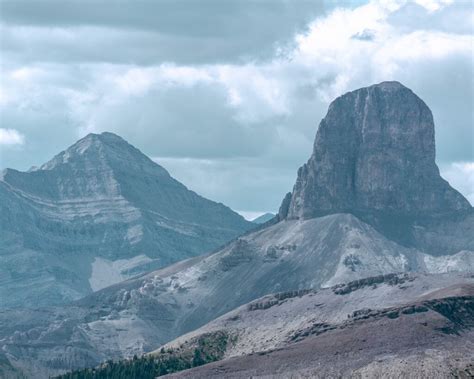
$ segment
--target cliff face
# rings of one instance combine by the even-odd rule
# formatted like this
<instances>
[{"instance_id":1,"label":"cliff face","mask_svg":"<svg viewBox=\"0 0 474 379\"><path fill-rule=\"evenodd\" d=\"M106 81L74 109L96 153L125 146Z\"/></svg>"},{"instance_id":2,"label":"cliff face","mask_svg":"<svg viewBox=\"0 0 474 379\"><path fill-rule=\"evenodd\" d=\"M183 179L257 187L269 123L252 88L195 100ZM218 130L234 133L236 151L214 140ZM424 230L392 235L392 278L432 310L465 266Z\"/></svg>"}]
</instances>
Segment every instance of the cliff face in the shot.
<instances>
[{"instance_id":1,"label":"cliff face","mask_svg":"<svg viewBox=\"0 0 474 379\"><path fill-rule=\"evenodd\" d=\"M409 89L397 82L384 82L345 94L332 102L325 118L321 121L315 140L313 153L308 162L300 168L288 208L287 218L310 218L325 214L358 211L382 211L395 214L410 215L434 214L462 210L471 208L469 202L440 176L435 161L435 145L433 116L427 105Z\"/></svg>"}]
</instances>

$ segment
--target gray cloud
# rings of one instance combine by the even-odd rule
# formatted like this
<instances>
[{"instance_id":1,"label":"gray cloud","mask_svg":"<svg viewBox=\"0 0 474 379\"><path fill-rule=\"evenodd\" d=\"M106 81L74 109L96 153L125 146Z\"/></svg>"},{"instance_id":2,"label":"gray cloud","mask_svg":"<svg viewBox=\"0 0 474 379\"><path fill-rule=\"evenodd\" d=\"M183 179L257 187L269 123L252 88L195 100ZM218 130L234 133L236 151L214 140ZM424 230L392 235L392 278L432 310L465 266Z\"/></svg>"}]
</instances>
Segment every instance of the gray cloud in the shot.
<instances>
[{"instance_id":1,"label":"gray cloud","mask_svg":"<svg viewBox=\"0 0 474 379\"><path fill-rule=\"evenodd\" d=\"M472 14L473 8L472 2L468 1L456 1L454 4L439 11L429 12L420 5L410 1L403 7L390 14L388 21L390 24L395 25L405 31L417 29L420 30L428 30L441 31L450 33L471 34L473 29L472 18L466 17L467 14Z\"/></svg>"},{"instance_id":2,"label":"gray cloud","mask_svg":"<svg viewBox=\"0 0 474 379\"><path fill-rule=\"evenodd\" d=\"M225 158L238 156L245 157L260 155L266 148L260 142L265 141L272 145L274 137L271 125L260 124L256 128L238 123L234 117L234 111L227 106L224 100L226 95L221 87L197 85L190 88L173 88L163 91L159 89L153 90L144 95L128 99L124 102L102 105L93 113L91 121L94 125L93 131L104 131L110 129L128 138L145 150L167 156L182 157L211 158Z\"/></svg>"},{"instance_id":3,"label":"gray cloud","mask_svg":"<svg viewBox=\"0 0 474 379\"><path fill-rule=\"evenodd\" d=\"M2 49L28 62L46 61L85 62L112 62L142 64L160 63L164 61L189 64L194 63L242 61L248 59L270 59L277 44L284 45L290 42L293 35L303 30L312 19L338 4L337 2L323 2L305 1L293 2L285 0L267 1L221 1L217 0L193 1L83 1L79 0L59 1L1 1L0 6L0 18L4 26L1 37Z\"/></svg>"},{"instance_id":4,"label":"gray cloud","mask_svg":"<svg viewBox=\"0 0 474 379\"><path fill-rule=\"evenodd\" d=\"M351 38L360 40L365 41L371 41L375 39L375 32L369 29L364 29L364 30L353 35Z\"/></svg>"},{"instance_id":5,"label":"gray cloud","mask_svg":"<svg viewBox=\"0 0 474 379\"><path fill-rule=\"evenodd\" d=\"M425 101L432 110L436 127L437 161L443 164L455 161L474 161L474 79L472 62L464 56L454 55L445 58L438 64L422 64L418 65L407 63L402 78L411 84L412 89Z\"/></svg>"},{"instance_id":6,"label":"gray cloud","mask_svg":"<svg viewBox=\"0 0 474 379\"><path fill-rule=\"evenodd\" d=\"M473 162L473 116L472 33L464 25L470 22L458 3L432 12L409 3L396 10L388 10L377 2L371 5L352 4L333 11L314 2L199 2L150 2L138 3L118 2L118 7L110 7L110 2L1 2L0 128L14 130L24 137L21 144L1 145L0 150L0 168L11 167L22 169L41 164L88 132L112 131L118 133L167 168L190 188L208 197L244 211L276 211L283 195L293 186L297 169L310 155L318 123L325 114L330 101L344 92L385 80L398 80L414 90L432 109L435 116L438 160L453 183L460 183L462 170L449 169L454 162ZM414 9L425 27L417 25L408 9ZM451 28L444 20L444 16L460 19ZM353 36L366 36L368 29L372 37L369 42Z\"/></svg>"},{"instance_id":7,"label":"gray cloud","mask_svg":"<svg viewBox=\"0 0 474 379\"><path fill-rule=\"evenodd\" d=\"M166 34L183 35L194 35L198 37L214 36L220 34L233 39L238 31L248 36L254 31L261 32L255 34L271 34L266 30L271 24L274 31L274 21L289 20L280 25L284 29L292 29L301 22L308 22L325 7L324 1L318 4L312 1L302 1L297 4L284 0L268 1L255 1L229 0L224 2L217 0L191 1L187 0L142 1L116 1L50 0L32 1L4 0L1 5L3 22L16 25L61 26L78 26L85 25L159 31Z\"/></svg>"},{"instance_id":8,"label":"gray cloud","mask_svg":"<svg viewBox=\"0 0 474 379\"><path fill-rule=\"evenodd\" d=\"M179 158L155 157L154 160L168 169L171 174L183 183L199 193L209 198L223 201L232 208L241 211L277 212L281 201L284 196L292 186L296 178L295 167L300 163L293 157L286 162L289 163L276 170L272 158L268 156L259 158L258 162L252 159L241 158L214 160L206 160ZM263 194L259 196L255 194Z\"/></svg>"}]
</instances>

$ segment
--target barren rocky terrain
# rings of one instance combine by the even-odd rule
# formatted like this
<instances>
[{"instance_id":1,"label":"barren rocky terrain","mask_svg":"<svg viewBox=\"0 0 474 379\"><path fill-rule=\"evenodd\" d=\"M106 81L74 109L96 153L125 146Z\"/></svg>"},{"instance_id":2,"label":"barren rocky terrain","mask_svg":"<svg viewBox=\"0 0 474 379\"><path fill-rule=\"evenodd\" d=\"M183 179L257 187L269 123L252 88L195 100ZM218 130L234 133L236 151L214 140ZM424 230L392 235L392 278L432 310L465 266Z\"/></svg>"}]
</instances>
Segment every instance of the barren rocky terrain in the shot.
<instances>
[{"instance_id":1,"label":"barren rocky terrain","mask_svg":"<svg viewBox=\"0 0 474 379\"><path fill-rule=\"evenodd\" d=\"M369 278L324 290L284 293L268 296L248 304L165 346L181 350L192 349L196 341L203 337L218 333L226 333L230 341L222 361L174 374L168 377L191 378L225 377L230 378L266 377L287 378L369 377L374 378L438 378L455 377L466 378L474 376L474 332L474 279L472 275L458 276L452 275L388 275L381 277Z\"/></svg>"}]
</instances>

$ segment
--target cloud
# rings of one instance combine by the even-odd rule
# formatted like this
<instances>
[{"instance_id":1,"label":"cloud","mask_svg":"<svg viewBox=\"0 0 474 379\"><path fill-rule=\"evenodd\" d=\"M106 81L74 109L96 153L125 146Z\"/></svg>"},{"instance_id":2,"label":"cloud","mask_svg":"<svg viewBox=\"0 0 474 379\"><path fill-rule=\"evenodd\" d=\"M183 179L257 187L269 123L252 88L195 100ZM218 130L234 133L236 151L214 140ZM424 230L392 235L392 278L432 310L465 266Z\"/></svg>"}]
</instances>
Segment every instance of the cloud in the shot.
<instances>
[{"instance_id":1,"label":"cloud","mask_svg":"<svg viewBox=\"0 0 474 379\"><path fill-rule=\"evenodd\" d=\"M454 0L415 0L415 4L416 3L423 7L431 13L437 11L441 9L447 5L452 4Z\"/></svg>"},{"instance_id":2,"label":"cloud","mask_svg":"<svg viewBox=\"0 0 474 379\"><path fill-rule=\"evenodd\" d=\"M474 161L472 162L455 162L449 165L441 166L441 174L451 185L453 187L462 193L469 201L474 206Z\"/></svg>"},{"instance_id":3,"label":"cloud","mask_svg":"<svg viewBox=\"0 0 474 379\"><path fill-rule=\"evenodd\" d=\"M461 34L471 34L473 19L465 16L472 13L473 2L465 1L458 1L455 3L447 6L440 2L441 6L432 11L415 2L408 2L403 6L391 13L387 19L390 24L404 31L415 30L430 30L443 31L452 34L456 33Z\"/></svg>"},{"instance_id":4,"label":"cloud","mask_svg":"<svg viewBox=\"0 0 474 379\"><path fill-rule=\"evenodd\" d=\"M12 149L2 151L2 165L23 169L40 164L88 132L112 131L118 133L149 155L154 157L193 190L238 209L258 212L277 210L282 197L293 186L297 169L310 155L318 123L325 114L330 101L347 91L385 80L398 80L415 91L432 109L436 123L437 159L443 165L462 161L473 162L473 143L472 4L458 3L371 2L347 7L347 2L334 3L333 8L314 6L314 2L278 2L274 9L265 2L233 2L229 3L205 2L198 13L193 7L166 6L171 8L164 18L152 2L126 9L124 3L112 10L105 2L79 7L76 2L52 2L30 3L35 11L29 11L23 2L17 7L2 1L2 52L0 94L0 122L13 128L27 138L20 155ZM188 22L194 16L203 22Z\"/></svg>"},{"instance_id":5,"label":"cloud","mask_svg":"<svg viewBox=\"0 0 474 379\"><path fill-rule=\"evenodd\" d=\"M364 41L371 41L375 39L375 32L369 29L364 29L364 30L355 34L350 38L355 39L356 39Z\"/></svg>"},{"instance_id":6,"label":"cloud","mask_svg":"<svg viewBox=\"0 0 474 379\"><path fill-rule=\"evenodd\" d=\"M19 133L18 131L14 129L10 129L0 128L0 145L23 145L24 143L25 138L23 134Z\"/></svg>"},{"instance_id":7,"label":"cloud","mask_svg":"<svg viewBox=\"0 0 474 379\"><path fill-rule=\"evenodd\" d=\"M260 159L257 165L252 158L205 159L187 158L153 157L153 160L167 169L171 175L179 180L189 188L208 198L222 202L234 209L238 210L276 213L284 196L296 179L296 173L294 168L299 162L293 162L293 164L283 165L276 171L272 163L270 155Z\"/></svg>"},{"instance_id":8,"label":"cloud","mask_svg":"<svg viewBox=\"0 0 474 379\"><path fill-rule=\"evenodd\" d=\"M187 1L121 1L112 3L105 1L96 2L75 0L64 1L46 0L31 2L6 0L1 2L0 18L2 22L1 39L2 48L15 57L30 63L47 62L112 62L126 64L159 64L165 62L175 62L181 64L226 63L247 58L271 59L275 45L288 43L295 32L303 29L310 20L338 3L331 3L306 1L295 3L284 0L268 2L228 0L224 2L207 0L197 2Z\"/></svg>"}]
</instances>

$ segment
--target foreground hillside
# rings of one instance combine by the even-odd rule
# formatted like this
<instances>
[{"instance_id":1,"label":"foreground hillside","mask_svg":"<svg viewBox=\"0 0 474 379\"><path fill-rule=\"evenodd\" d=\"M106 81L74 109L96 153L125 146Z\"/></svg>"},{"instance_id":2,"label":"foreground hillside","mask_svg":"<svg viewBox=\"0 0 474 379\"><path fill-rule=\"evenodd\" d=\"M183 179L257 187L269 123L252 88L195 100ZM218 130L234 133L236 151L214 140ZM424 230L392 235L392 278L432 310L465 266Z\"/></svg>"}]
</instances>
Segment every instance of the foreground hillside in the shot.
<instances>
[{"instance_id":1,"label":"foreground hillside","mask_svg":"<svg viewBox=\"0 0 474 379\"><path fill-rule=\"evenodd\" d=\"M170 176L168 172L118 136L110 133L88 135L41 167L25 172L7 169L0 176L0 308L19 306L29 307L64 303L128 278L214 249L254 226L225 206L200 197Z\"/></svg>"},{"instance_id":2,"label":"foreground hillside","mask_svg":"<svg viewBox=\"0 0 474 379\"><path fill-rule=\"evenodd\" d=\"M322 290L306 290L278 293L255 300L166 345L144 358L106 365L95 370L78 371L62 378L98 378L107 373L109 378L118 378L125 372L131 377L151 378L180 370L170 377L188 378L309 377L388 377L440 377L468 375L473 372L474 346L474 276L449 274L437 275L391 274L368 278ZM194 366L203 366L192 370L180 371Z\"/></svg>"},{"instance_id":3,"label":"foreground hillside","mask_svg":"<svg viewBox=\"0 0 474 379\"><path fill-rule=\"evenodd\" d=\"M316 324L295 337L297 342L280 349L234 358L170 376L182 378L246 378L250 377L295 378L361 377L378 378L472 378L474 374L474 331L474 301L472 287L470 293L463 292L464 296L456 296L419 302L402 307L388 309L384 311L362 311L352 313L353 319L336 326Z\"/></svg>"}]
</instances>

